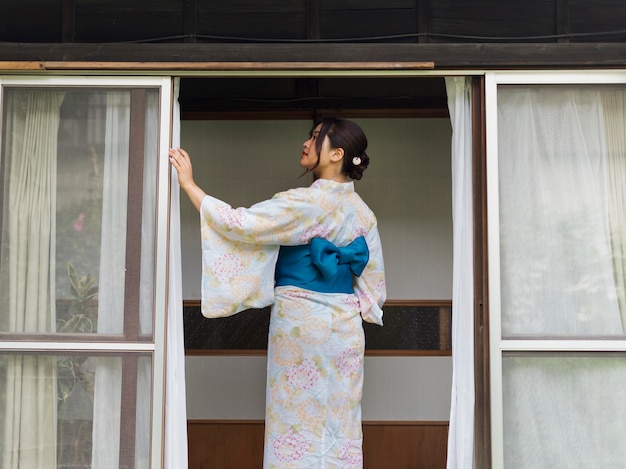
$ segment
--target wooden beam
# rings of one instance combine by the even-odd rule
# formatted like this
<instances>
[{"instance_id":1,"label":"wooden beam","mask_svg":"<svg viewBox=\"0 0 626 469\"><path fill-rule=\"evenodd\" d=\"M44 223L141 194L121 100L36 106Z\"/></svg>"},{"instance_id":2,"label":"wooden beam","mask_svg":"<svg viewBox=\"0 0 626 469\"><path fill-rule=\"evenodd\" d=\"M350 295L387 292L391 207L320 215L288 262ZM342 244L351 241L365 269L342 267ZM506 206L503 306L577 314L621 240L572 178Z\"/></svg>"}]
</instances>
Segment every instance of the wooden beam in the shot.
<instances>
[{"instance_id":1,"label":"wooden beam","mask_svg":"<svg viewBox=\"0 0 626 469\"><path fill-rule=\"evenodd\" d=\"M46 70L109 70L113 69L134 70L185 70L250 71L264 70L279 71L304 70L418 70L434 68L434 62L107 62L45 61L42 66Z\"/></svg>"},{"instance_id":2,"label":"wooden beam","mask_svg":"<svg viewBox=\"0 0 626 469\"><path fill-rule=\"evenodd\" d=\"M46 69L44 62L38 61L0 61L0 71L17 71L22 70L26 71L39 70L43 71Z\"/></svg>"},{"instance_id":3,"label":"wooden beam","mask_svg":"<svg viewBox=\"0 0 626 469\"><path fill-rule=\"evenodd\" d=\"M12 66L23 67L16 62L29 62L43 68L53 67L57 70L70 70L72 66L79 70L105 70L117 67L133 70L146 70L157 65L159 70L210 70L216 67L227 70L297 69L311 70L323 68L339 70L349 65L355 70L361 63L368 71L381 67L419 68L430 67L443 71L452 70L599 68L626 68L626 43L563 43L501 44L491 43L457 44L430 43L372 44L208 44L95 44L79 43L30 44L0 43L0 55L3 59L1 70L16 70Z\"/></svg>"}]
</instances>

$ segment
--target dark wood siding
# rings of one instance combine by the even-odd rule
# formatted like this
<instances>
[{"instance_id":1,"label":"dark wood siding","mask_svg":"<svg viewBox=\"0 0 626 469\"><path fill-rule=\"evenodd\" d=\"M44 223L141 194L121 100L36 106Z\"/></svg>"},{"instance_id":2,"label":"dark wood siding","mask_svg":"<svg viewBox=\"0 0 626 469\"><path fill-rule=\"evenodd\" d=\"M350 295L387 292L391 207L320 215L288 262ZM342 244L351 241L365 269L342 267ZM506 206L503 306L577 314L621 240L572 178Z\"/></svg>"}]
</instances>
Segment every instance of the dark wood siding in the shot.
<instances>
[{"instance_id":1,"label":"dark wood siding","mask_svg":"<svg viewBox=\"0 0 626 469\"><path fill-rule=\"evenodd\" d=\"M0 41L46 43L44 42L61 42L62 10L62 0L1 0L0 5Z\"/></svg>"},{"instance_id":2,"label":"dark wood siding","mask_svg":"<svg viewBox=\"0 0 626 469\"><path fill-rule=\"evenodd\" d=\"M176 0L74 0L74 42L114 42L151 40L157 38L168 38L172 39L183 34L183 18L182 1Z\"/></svg>"},{"instance_id":3,"label":"dark wood siding","mask_svg":"<svg viewBox=\"0 0 626 469\"><path fill-rule=\"evenodd\" d=\"M281 42L296 43L310 41L338 42L417 43L427 42L446 43L473 43L496 42L512 43L589 42L626 42L626 2L622 0L232 0L226 1L178 0L4 0L0 4L0 41L34 43L76 42L80 43L143 42L175 43L190 42L220 43L235 42Z\"/></svg>"},{"instance_id":4,"label":"dark wood siding","mask_svg":"<svg viewBox=\"0 0 626 469\"><path fill-rule=\"evenodd\" d=\"M463 0L448 0L444 2L433 0L431 4L430 31L433 42L542 42L555 42L554 38L547 37L556 34L555 0L474 0L470 2Z\"/></svg>"},{"instance_id":5,"label":"dark wood siding","mask_svg":"<svg viewBox=\"0 0 626 469\"><path fill-rule=\"evenodd\" d=\"M416 42L416 35L418 31L417 2L413 0L392 0L385 2L378 0L320 0L319 5L320 27L320 38L325 39L358 39L375 37L379 40L388 41L396 40L404 42Z\"/></svg>"},{"instance_id":6,"label":"dark wood siding","mask_svg":"<svg viewBox=\"0 0 626 469\"><path fill-rule=\"evenodd\" d=\"M197 2L197 30L198 40L226 41L230 38L241 38L266 40L277 39L306 39L306 4L305 0L230 0L226 2Z\"/></svg>"},{"instance_id":7,"label":"dark wood siding","mask_svg":"<svg viewBox=\"0 0 626 469\"><path fill-rule=\"evenodd\" d=\"M622 0L570 0L569 18L570 32L574 34L582 34L579 36L573 36L571 41L582 42L626 42L626 1ZM604 34L598 34L604 31L608 33Z\"/></svg>"}]
</instances>

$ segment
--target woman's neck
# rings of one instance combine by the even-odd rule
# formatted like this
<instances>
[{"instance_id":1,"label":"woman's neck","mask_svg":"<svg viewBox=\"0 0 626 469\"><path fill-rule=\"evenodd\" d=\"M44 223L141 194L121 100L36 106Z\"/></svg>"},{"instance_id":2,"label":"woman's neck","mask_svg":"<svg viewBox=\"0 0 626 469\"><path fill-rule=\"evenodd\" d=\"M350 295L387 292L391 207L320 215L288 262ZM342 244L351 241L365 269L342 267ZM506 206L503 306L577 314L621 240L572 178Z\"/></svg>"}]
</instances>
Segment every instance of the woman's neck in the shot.
<instances>
[{"instance_id":1,"label":"woman's neck","mask_svg":"<svg viewBox=\"0 0 626 469\"><path fill-rule=\"evenodd\" d=\"M314 171L316 179L325 179L330 180L341 183L346 183L346 176L341 172L325 170L327 171L321 171L318 173ZM327 168L330 169L332 168Z\"/></svg>"}]
</instances>

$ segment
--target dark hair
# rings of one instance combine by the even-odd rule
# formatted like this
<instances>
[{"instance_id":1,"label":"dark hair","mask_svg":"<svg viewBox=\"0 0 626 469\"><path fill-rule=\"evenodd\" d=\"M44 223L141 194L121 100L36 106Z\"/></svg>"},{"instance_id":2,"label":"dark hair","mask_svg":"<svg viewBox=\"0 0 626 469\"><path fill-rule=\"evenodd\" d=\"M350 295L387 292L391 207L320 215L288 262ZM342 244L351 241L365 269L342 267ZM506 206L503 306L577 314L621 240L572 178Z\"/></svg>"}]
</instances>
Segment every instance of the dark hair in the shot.
<instances>
[{"instance_id":1,"label":"dark hair","mask_svg":"<svg viewBox=\"0 0 626 469\"><path fill-rule=\"evenodd\" d=\"M342 173L353 180L360 180L369 163L369 158L365 151L368 144L367 139L362 129L355 123L349 120L337 118L323 118L321 121L317 122L313 129L321 123L321 128L315 143L318 158L321 153L324 140L328 137L332 149L337 148L342 148L344 152L342 167ZM359 164L355 165L353 161L357 156L360 160Z\"/></svg>"}]
</instances>

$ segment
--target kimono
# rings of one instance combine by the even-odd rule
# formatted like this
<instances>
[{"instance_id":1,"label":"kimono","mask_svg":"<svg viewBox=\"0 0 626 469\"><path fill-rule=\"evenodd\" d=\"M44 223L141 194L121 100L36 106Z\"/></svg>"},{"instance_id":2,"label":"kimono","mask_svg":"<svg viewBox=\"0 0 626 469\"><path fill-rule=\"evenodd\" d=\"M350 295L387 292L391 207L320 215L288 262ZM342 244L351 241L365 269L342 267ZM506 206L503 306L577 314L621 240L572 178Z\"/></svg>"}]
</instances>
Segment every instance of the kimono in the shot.
<instances>
[{"instance_id":1,"label":"kimono","mask_svg":"<svg viewBox=\"0 0 626 469\"><path fill-rule=\"evenodd\" d=\"M203 257L202 288L202 314L207 317L226 317L245 309L272 306L268 344L264 461L264 468L362 468L362 450L361 405L364 356L364 336L362 320L382 325L382 306L386 297L383 256L375 215L354 190L353 183L318 179L310 187L288 190L248 208L235 208L210 196L205 197L200 207ZM277 263L296 277L306 270L281 260L288 249L308 249L320 244L336 253L350 250L350 246L365 246L367 256L360 266L338 290L285 280L277 282ZM336 254L329 263L341 263L342 254Z\"/></svg>"}]
</instances>

